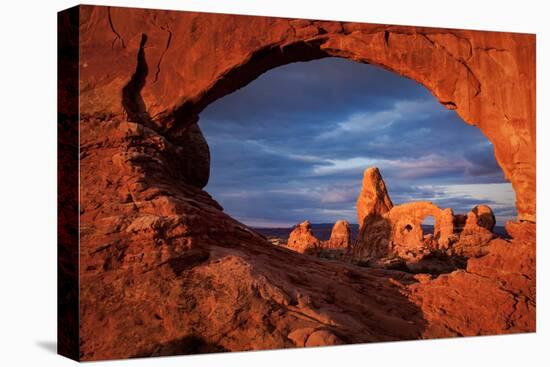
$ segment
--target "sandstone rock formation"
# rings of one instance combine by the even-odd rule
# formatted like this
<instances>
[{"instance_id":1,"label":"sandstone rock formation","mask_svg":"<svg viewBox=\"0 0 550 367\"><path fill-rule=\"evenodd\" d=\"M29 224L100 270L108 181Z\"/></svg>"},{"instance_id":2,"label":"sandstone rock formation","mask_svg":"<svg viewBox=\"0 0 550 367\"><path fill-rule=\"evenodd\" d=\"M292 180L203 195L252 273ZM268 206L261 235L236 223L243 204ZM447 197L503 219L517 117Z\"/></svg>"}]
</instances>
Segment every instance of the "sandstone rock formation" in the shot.
<instances>
[{"instance_id":1,"label":"sandstone rock formation","mask_svg":"<svg viewBox=\"0 0 550 367\"><path fill-rule=\"evenodd\" d=\"M388 194L385 184L377 167L372 167L365 170L363 175L362 188L356 204L357 208L358 223L361 233L365 226L365 221L372 221L374 217L378 217L388 212L393 206Z\"/></svg>"},{"instance_id":2,"label":"sandstone rock formation","mask_svg":"<svg viewBox=\"0 0 550 367\"><path fill-rule=\"evenodd\" d=\"M451 209L441 209L430 202L414 202L393 206L384 182L377 168L372 167L365 170L362 189L357 202L358 219L362 219L358 241L353 247L352 252L354 259L373 260L390 259L396 257L406 261L417 260L428 254L434 249L447 249L454 240L454 216ZM432 216L435 222L433 237L425 238L421 225L428 216Z\"/></svg>"},{"instance_id":3,"label":"sandstone rock formation","mask_svg":"<svg viewBox=\"0 0 550 367\"><path fill-rule=\"evenodd\" d=\"M493 211L489 206L485 205L479 205L475 207L468 213L466 221L463 232L471 232L482 231L486 230L492 232L496 223L495 217Z\"/></svg>"},{"instance_id":4,"label":"sandstone rock formation","mask_svg":"<svg viewBox=\"0 0 550 367\"><path fill-rule=\"evenodd\" d=\"M347 250L351 243L351 235L350 226L348 222L344 220L338 220L333 227L330 237L328 241L323 241L322 247L332 249L338 249Z\"/></svg>"},{"instance_id":5,"label":"sandstone rock formation","mask_svg":"<svg viewBox=\"0 0 550 367\"><path fill-rule=\"evenodd\" d=\"M302 328L294 331L288 335L289 339L293 341L296 346L303 347L323 346L330 345L336 345L343 344L342 340L336 336L333 332L324 328L315 329L313 328Z\"/></svg>"},{"instance_id":6,"label":"sandstone rock formation","mask_svg":"<svg viewBox=\"0 0 550 367\"><path fill-rule=\"evenodd\" d=\"M466 270L461 270L429 280L415 284L410 287L412 299L422 308L424 317L428 324L424 332L425 337L440 336L459 336L478 335L487 331L494 333L501 333L511 329L528 332L535 330L536 286L536 254L534 237L535 225L527 222L522 223L508 223L507 230L516 234L512 241L497 239L491 241L485 256L469 260Z\"/></svg>"},{"instance_id":7,"label":"sandstone rock formation","mask_svg":"<svg viewBox=\"0 0 550 367\"><path fill-rule=\"evenodd\" d=\"M287 244L288 248L298 252L303 253L313 254L319 249L320 245L320 241L313 234L311 230L311 226L310 222L306 220L296 226L290 234Z\"/></svg>"},{"instance_id":8,"label":"sandstone rock formation","mask_svg":"<svg viewBox=\"0 0 550 367\"><path fill-rule=\"evenodd\" d=\"M383 215L367 220L358 240L353 249L353 253L356 257L366 259L376 259L396 257L406 260L412 260L420 258L437 248L447 248L453 232L452 222L454 217L450 209L443 210L430 202L412 202L393 207L389 212ZM433 238L425 238L421 225L427 216L433 216L435 221Z\"/></svg>"},{"instance_id":9,"label":"sandstone rock formation","mask_svg":"<svg viewBox=\"0 0 550 367\"><path fill-rule=\"evenodd\" d=\"M454 214L453 221L454 232L458 235L463 230L465 225L466 225L467 215L463 214Z\"/></svg>"},{"instance_id":10,"label":"sandstone rock formation","mask_svg":"<svg viewBox=\"0 0 550 367\"><path fill-rule=\"evenodd\" d=\"M468 258L481 256L487 254L489 242L496 237L492 231L496 223L494 214L491 208L485 205L478 205L471 210L466 216L455 218L454 222L461 226L454 229L458 234L458 238L453 244L450 250L450 253Z\"/></svg>"},{"instance_id":11,"label":"sandstone rock formation","mask_svg":"<svg viewBox=\"0 0 550 367\"><path fill-rule=\"evenodd\" d=\"M533 35L259 17L82 6L80 10L80 229L80 357L84 360L220 351L229 351L426 338L444 336L535 331L535 223L535 201L535 39ZM448 108L455 109L466 123L477 125L494 145L497 161L516 191L519 222L508 225L511 241L491 240L486 255L468 261L468 268L435 278L390 270L366 268L301 255L273 245L224 213L218 203L202 190L208 179L209 153L198 124L198 114L211 102L242 87L268 69L291 62L304 61L327 56L344 57L381 66L422 83ZM389 223L378 221L382 233Z\"/></svg>"},{"instance_id":12,"label":"sandstone rock formation","mask_svg":"<svg viewBox=\"0 0 550 367\"><path fill-rule=\"evenodd\" d=\"M395 206L386 216L392 225L391 239L393 243L395 253L404 258L411 256L415 257L416 250L422 251L426 246L428 251L434 248L445 248L449 246L450 238L453 234L453 213L451 209L441 209L430 202L412 202ZM434 225L433 242L426 243L422 227L424 220L431 215L435 221Z\"/></svg>"},{"instance_id":13,"label":"sandstone rock formation","mask_svg":"<svg viewBox=\"0 0 550 367\"><path fill-rule=\"evenodd\" d=\"M449 265L447 261L453 259L443 259L446 255L467 258L479 257L487 254L489 245L496 236L492 231L496 223L494 214L488 205L479 205L475 207L466 215L454 214L450 208L442 209L430 202L413 202L394 206L382 214L378 214L362 211L359 217L366 216L357 241L354 245L349 258L353 261L367 262L371 265L386 267L405 267L412 271L444 272L457 264L455 260ZM362 200L365 192L370 192L374 181L380 187L384 188L385 194L380 196L391 202L385 188L385 184L377 169L370 168L365 171L365 177L377 177L373 180L369 179L363 181L363 188L358 202ZM433 235L425 235L421 225L427 216L432 216L435 222ZM378 198L378 204L373 204L369 207L374 212L375 208L384 207Z\"/></svg>"}]
</instances>

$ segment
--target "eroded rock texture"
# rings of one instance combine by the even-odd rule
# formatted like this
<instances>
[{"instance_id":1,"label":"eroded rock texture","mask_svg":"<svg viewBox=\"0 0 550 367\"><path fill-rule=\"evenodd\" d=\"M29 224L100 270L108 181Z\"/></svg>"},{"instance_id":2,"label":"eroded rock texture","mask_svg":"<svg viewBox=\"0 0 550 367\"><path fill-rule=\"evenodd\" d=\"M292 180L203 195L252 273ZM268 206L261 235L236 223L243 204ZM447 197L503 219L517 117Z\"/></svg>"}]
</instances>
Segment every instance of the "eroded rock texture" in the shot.
<instances>
[{"instance_id":1,"label":"eroded rock texture","mask_svg":"<svg viewBox=\"0 0 550 367\"><path fill-rule=\"evenodd\" d=\"M488 333L500 333L514 330L522 332L534 331L536 326L535 319L536 296L535 283L536 274L535 267L536 258L534 238L535 225L530 223L511 223L507 227L510 233L510 226L518 229L512 241L498 239L492 240L485 256L469 260L466 270L460 270L412 285L410 289L412 293L411 298L422 308L424 317L428 324L423 336L473 336Z\"/></svg>"},{"instance_id":2,"label":"eroded rock texture","mask_svg":"<svg viewBox=\"0 0 550 367\"><path fill-rule=\"evenodd\" d=\"M358 205L358 215L365 218L358 237L351 250L351 254L348 258L355 261L366 261L373 265L388 267L396 264L409 263L417 263L435 254L467 258L479 257L487 254L491 241L497 237L492 231L496 223L494 213L488 205L479 205L473 208L467 215L461 214L454 214L451 208L442 209L430 202L410 202L395 206L380 214L378 209L383 199L392 202L386 191L385 184L381 176L376 168L367 168L364 177L371 177L370 172L377 172L375 180L363 179L363 187L359 196L358 203L365 200L364 192L373 192L373 185L384 188L384 194L371 202L380 203L366 207ZM434 220L433 234L425 234L422 225L429 216ZM424 265L433 261L423 261ZM419 266L410 264L414 267Z\"/></svg>"},{"instance_id":3,"label":"eroded rock texture","mask_svg":"<svg viewBox=\"0 0 550 367\"><path fill-rule=\"evenodd\" d=\"M458 220L460 227L455 227L454 231L457 233L458 238L452 246L451 253L469 258L473 257L477 257L487 254L489 243L496 237L492 231L496 222L495 217L491 208L485 205L478 205L471 210L467 215L462 217Z\"/></svg>"},{"instance_id":4,"label":"eroded rock texture","mask_svg":"<svg viewBox=\"0 0 550 367\"><path fill-rule=\"evenodd\" d=\"M361 193L356 201L358 222L361 233L366 226L366 222L372 221L373 217L379 217L388 212L393 206L393 204L388 194L386 186L377 167L372 167L365 170L363 176Z\"/></svg>"},{"instance_id":5,"label":"eroded rock texture","mask_svg":"<svg viewBox=\"0 0 550 367\"><path fill-rule=\"evenodd\" d=\"M208 180L209 151L198 124L198 114L213 101L247 84L266 70L286 63L335 56L376 64L424 84L446 107L455 109L465 122L478 126L494 145L497 160L516 191L519 220L535 221L535 37L530 35L275 18L80 6L80 133L81 145L80 198L80 356L85 360L185 353L246 350L422 338L429 337L534 331L535 316L534 223L518 222L510 226L512 241L492 240L486 255L469 261L467 269L434 278L397 271L366 268L312 257L275 246L224 213L220 205L202 189Z\"/></svg>"},{"instance_id":6,"label":"eroded rock texture","mask_svg":"<svg viewBox=\"0 0 550 367\"><path fill-rule=\"evenodd\" d=\"M352 249L352 257L356 259L374 261L396 258L406 261L420 260L435 249L448 249L456 239L454 235L454 215L451 209L442 209L428 201L412 202L394 206L387 192L386 186L377 168L373 167L365 169L361 192L357 201L358 218L362 219L359 236ZM429 237L425 236L422 225L428 217L432 217L434 224L434 234Z\"/></svg>"},{"instance_id":7,"label":"eroded rock texture","mask_svg":"<svg viewBox=\"0 0 550 367\"><path fill-rule=\"evenodd\" d=\"M339 249L346 250L350 247L351 241L351 235L350 226L348 222L344 220L339 220L333 226L329 240L322 243L323 247L331 249Z\"/></svg>"},{"instance_id":8,"label":"eroded rock texture","mask_svg":"<svg viewBox=\"0 0 550 367\"><path fill-rule=\"evenodd\" d=\"M320 240L316 238L312 232L311 227L311 223L306 220L296 226L290 234L287 244L288 247L293 250L302 253L308 253L313 254L319 249L320 245Z\"/></svg>"}]
</instances>

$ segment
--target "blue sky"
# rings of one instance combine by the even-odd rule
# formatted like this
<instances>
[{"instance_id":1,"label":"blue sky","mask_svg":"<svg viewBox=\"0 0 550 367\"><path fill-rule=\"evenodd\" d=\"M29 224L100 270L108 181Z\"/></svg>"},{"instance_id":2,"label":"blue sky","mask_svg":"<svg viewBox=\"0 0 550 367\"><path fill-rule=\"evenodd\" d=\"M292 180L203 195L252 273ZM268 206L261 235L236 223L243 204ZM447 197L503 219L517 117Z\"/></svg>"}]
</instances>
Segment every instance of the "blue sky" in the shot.
<instances>
[{"instance_id":1,"label":"blue sky","mask_svg":"<svg viewBox=\"0 0 550 367\"><path fill-rule=\"evenodd\" d=\"M245 87L213 103L201 113L199 122L211 149L211 177L206 189L224 208L227 213L250 226L290 226L307 219L315 223L331 223L341 218L356 223L355 202L361 188L362 171L375 165L380 169L394 204L428 199L442 207L450 207L457 213L465 213L478 204L487 204L494 209L498 225L516 216L513 190L495 161L493 147L477 128L467 125L453 112L440 105L427 89L415 82L378 67L336 58L328 58L302 63L293 63L268 71Z\"/></svg>"}]
</instances>

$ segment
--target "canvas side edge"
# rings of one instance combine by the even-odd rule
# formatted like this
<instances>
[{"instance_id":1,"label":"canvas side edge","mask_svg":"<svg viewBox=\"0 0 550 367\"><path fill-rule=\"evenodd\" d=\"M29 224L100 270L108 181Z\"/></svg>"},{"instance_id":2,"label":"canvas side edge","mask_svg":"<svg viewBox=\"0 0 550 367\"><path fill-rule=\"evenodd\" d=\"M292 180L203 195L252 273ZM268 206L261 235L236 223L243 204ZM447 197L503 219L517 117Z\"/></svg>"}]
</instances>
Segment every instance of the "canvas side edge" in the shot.
<instances>
[{"instance_id":1,"label":"canvas side edge","mask_svg":"<svg viewBox=\"0 0 550 367\"><path fill-rule=\"evenodd\" d=\"M58 306L57 311L57 353L74 360L79 360L79 229L79 97L78 89L79 79L79 33L80 7L76 6L62 11L57 14L58 26L58 43L57 47L58 59L57 67L58 79L57 163L58 185L57 191L58 213L58 233L57 256L58 260L57 289Z\"/></svg>"}]
</instances>

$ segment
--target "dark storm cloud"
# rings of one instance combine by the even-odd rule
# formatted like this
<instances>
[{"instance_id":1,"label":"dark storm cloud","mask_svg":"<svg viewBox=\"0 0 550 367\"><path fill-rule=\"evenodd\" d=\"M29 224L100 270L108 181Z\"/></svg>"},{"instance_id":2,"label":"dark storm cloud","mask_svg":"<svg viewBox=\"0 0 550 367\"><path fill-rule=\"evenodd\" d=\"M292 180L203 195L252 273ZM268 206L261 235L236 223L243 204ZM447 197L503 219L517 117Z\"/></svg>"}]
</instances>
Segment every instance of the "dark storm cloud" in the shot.
<instances>
[{"instance_id":1,"label":"dark storm cloud","mask_svg":"<svg viewBox=\"0 0 550 367\"><path fill-rule=\"evenodd\" d=\"M453 111L445 110L425 88L414 82L379 68L339 59L324 59L305 63L297 63L281 67L266 73L246 87L212 104L201 114L200 124L209 143L212 155L211 178L207 190L220 201L228 213L250 224L294 223L306 219L316 222L330 222L342 218L355 221L355 200L360 190L362 171L369 166L379 166L395 203L417 200L431 200L444 207L451 207L458 212L464 212L481 203L489 203L505 218L514 216L513 203L503 185L492 186L493 192L484 197L479 193L485 188L481 185L460 193L460 187L449 192L445 189L448 185L501 184L505 182L501 171L495 161L492 146L476 127L466 125ZM495 188L503 194L495 199Z\"/></svg>"},{"instance_id":2,"label":"dark storm cloud","mask_svg":"<svg viewBox=\"0 0 550 367\"><path fill-rule=\"evenodd\" d=\"M324 122L345 116L367 104L379 109L389 107L392 101L419 98L418 92L406 87L408 80L383 70L342 59L331 58L304 63L296 63L279 67L262 75L248 86L236 91L209 107L205 114L208 118L216 120L229 120L235 123L243 123L248 126L251 120L285 123L289 119L301 118L310 122Z\"/></svg>"}]
</instances>

